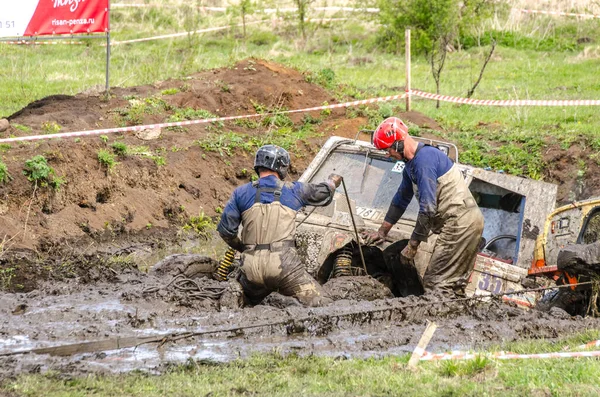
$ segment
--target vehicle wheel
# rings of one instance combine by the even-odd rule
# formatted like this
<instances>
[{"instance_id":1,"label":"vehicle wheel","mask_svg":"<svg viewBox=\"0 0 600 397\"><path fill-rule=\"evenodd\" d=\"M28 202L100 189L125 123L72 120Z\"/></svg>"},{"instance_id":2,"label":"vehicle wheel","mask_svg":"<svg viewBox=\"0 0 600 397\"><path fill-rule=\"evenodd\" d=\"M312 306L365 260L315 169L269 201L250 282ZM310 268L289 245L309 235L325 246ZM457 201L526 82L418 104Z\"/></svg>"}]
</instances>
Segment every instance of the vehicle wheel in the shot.
<instances>
[{"instance_id":1,"label":"vehicle wheel","mask_svg":"<svg viewBox=\"0 0 600 397\"><path fill-rule=\"evenodd\" d=\"M564 310L572 316L579 315L583 316L585 314L587 306L587 299L585 293L578 291L574 291L568 288L560 288L547 293L539 300L536 306L537 309L548 313L554 307Z\"/></svg>"}]
</instances>

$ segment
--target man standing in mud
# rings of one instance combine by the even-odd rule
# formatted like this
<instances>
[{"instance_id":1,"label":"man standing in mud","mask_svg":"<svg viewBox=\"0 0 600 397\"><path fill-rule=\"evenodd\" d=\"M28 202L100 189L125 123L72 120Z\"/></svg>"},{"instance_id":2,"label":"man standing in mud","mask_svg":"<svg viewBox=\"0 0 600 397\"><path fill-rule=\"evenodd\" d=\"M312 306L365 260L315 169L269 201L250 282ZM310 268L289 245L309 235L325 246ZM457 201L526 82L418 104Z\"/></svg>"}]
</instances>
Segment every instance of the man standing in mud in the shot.
<instances>
[{"instance_id":1,"label":"man standing in mud","mask_svg":"<svg viewBox=\"0 0 600 397\"><path fill-rule=\"evenodd\" d=\"M377 149L387 150L390 157L406 163L401 184L391 203L381 226L377 232L367 232L363 236L368 244L383 242L392 227L400 219L415 194L419 203L419 211L415 227L408 244L401 253L401 261L413 261L421 242L427 241L430 231L439 235L436 241L431 258L423 278L423 283L426 291L438 290L451 295L464 296L467 280L473 268L484 226L484 218L459 170L445 154L436 148L416 141L408 135L408 128L399 118L391 117L382 122L374 133L373 142Z\"/></svg>"},{"instance_id":2,"label":"man standing in mud","mask_svg":"<svg viewBox=\"0 0 600 397\"><path fill-rule=\"evenodd\" d=\"M340 175L331 174L326 182L316 184L283 182L290 165L290 157L287 151L275 145L265 145L257 151L254 164L254 168L260 178L256 181L236 188L224 210L217 231L227 244L242 253L239 281L244 292L245 298L250 304L258 304L270 293L276 291L284 295L296 297L301 303L311 306L318 306L332 302L320 285L311 277L303 266L295 248L296 212L305 206L326 206L332 201L335 190L341 183ZM238 231L240 224L243 226L239 238Z\"/></svg>"}]
</instances>

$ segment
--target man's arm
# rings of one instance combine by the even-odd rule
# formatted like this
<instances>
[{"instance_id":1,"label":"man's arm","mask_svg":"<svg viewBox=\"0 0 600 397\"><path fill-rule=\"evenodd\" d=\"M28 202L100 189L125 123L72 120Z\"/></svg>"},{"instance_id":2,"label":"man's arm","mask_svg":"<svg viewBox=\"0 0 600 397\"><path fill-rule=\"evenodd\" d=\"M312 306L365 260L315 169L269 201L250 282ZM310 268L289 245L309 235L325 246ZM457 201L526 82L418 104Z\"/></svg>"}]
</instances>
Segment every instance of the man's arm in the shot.
<instances>
[{"instance_id":1,"label":"man's arm","mask_svg":"<svg viewBox=\"0 0 600 397\"><path fill-rule=\"evenodd\" d=\"M238 236L238 231L241 220L241 214L238 208L236 190L226 205L217 228L217 230L222 239L231 247L241 252L243 251L243 245Z\"/></svg>"},{"instance_id":2,"label":"man's arm","mask_svg":"<svg viewBox=\"0 0 600 397\"><path fill-rule=\"evenodd\" d=\"M412 184L406 170L403 172L403 179L398 189L391 202L382 224L377 232L367 232L363 234L366 244L377 244L384 241L394 224L396 224L403 214L408 206L414 195Z\"/></svg>"},{"instance_id":3,"label":"man's arm","mask_svg":"<svg viewBox=\"0 0 600 397\"><path fill-rule=\"evenodd\" d=\"M411 242L416 242L416 245L423 241L427 241L436 212L437 204L437 174L435 168L429 165L416 166L416 182L419 192L419 211L415 227L411 236Z\"/></svg>"},{"instance_id":4,"label":"man's arm","mask_svg":"<svg viewBox=\"0 0 600 397\"><path fill-rule=\"evenodd\" d=\"M326 206L331 203L336 189L341 183L342 177L336 174L330 174L327 181L318 184L306 183L301 183L297 182L296 185L299 189L299 195L303 205L320 206Z\"/></svg>"}]
</instances>

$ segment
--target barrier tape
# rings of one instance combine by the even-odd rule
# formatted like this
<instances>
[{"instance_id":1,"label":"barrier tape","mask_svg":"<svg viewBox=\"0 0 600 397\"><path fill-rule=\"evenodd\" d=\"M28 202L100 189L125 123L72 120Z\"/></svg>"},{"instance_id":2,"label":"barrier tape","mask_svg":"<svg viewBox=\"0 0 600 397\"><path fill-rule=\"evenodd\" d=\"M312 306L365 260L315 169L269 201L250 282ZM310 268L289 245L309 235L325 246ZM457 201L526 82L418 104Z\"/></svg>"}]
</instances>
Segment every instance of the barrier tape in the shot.
<instances>
[{"instance_id":1,"label":"barrier tape","mask_svg":"<svg viewBox=\"0 0 600 397\"><path fill-rule=\"evenodd\" d=\"M593 347L597 347L600 346L600 340L596 340L577 347L579 349L585 349Z\"/></svg>"},{"instance_id":2,"label":"barrier tape","mask_svg":"<svg viewBox=\"0 0 600 397\"><path fill-rule=\"evenodd\" d=\"M190 32L186 32L155 36L144 38L135 39L118 41L111 42L111 46L133 43L157 40L161 39L179 37L186 36L190 35L217 31L230 29L234 26L243 26L241 24L227 26L217 27L203 29ZM250 25L257 24L271 21L256 21L252 22L247 22L246 25ZM106 46L105 43L100 45Z\"/></svg>"},{"instance_id":3,"label":"barrier tape","mask_svg":"<svg viewBox=\"0 0 600 397\"><path fill-rule=\"evenodd\" d=\"M515 10L523 13L552 15L591 18L600 18L600 15L593 14L573 13L557 11L551 11L513 8ZM313 7L310 9L317 11L333 11L356 12L379 13L380 9L371 7L363 8L359 8L339 6L328 6L324 7ZM176 5L156 4L131 4L113 3L110 8L131 8L168 7L173 8L175 7L180 7ZM297 8L291 7L284 8L266 8L258 11L266 13L291 12L297 12ZM226 7L210 7L200 6L199 9L206 11L226 12Z\"/></svg>"},{"instance_id":4,"label":"barrier tape","mask_svg":"<svg viewBox=\"0 0 600 397\"><path fill-rule=\"evenodd\" d=\"M135 39L128 40L116 41L111 42L111 46L140 42L144 42L163 39L170 38L186 36L190 35L217 31L230 29L233 27L242 27L244 24L238 24L234 25L224 26L203 29L190 32L184 32L150 37ZM349 18L330 18L326 19L307 19L307 22L330 22L347 20ZM273 20L264 20L262 21L257 21L247 22L245 26L273 22ZM105 47L107 45L104 43L100 44Z\"/></svg>"},{"instance_id":5,"label":"barrier tape","mask_svg":"<svg viewBox=\"0 0 600 397\"><path fill-rule=\"evenodd\" d=\"M368 99L316 107L275 112L234 116L230 116L205 119L189 120L177 122L171 122L155 124L113 128L83 131L69 132L54 134L27 136L0 139L0 143L4 143L28 141L74 137L125 132L149 130L160 128L183 126L241 119L252 118L285 114L299 113L329 109L343 108L347 107L363 105L394 100L398 100L403 98L408 94L404 93L402 94Z\"/></svg>"},{"instance_id":6,"label":"barrier tape","mask_svg":"<svg viewBox=\"0 0 600 397\"><path fill-rule=\"evenodd\" d=\"M483 100L467 98L456 97L429 93L416 90L411 90L410 94L424 98L429 99L462 104L470 104L488 106L600 106L600 100Z\"/></svg>"},{"instance_id":7,"label":"barrier tape","mask_svg":"<svg viewBox=\"0 0 600 397\"><path fill-rule=\"evenodd\" d=\"M376 13L380 12L379 8L360 8L337 6L327 6L325 7L311 7L311 10L318 11L330 11L361 12ZM181 7L177 5L159 4L131 4L113 3L110 8L144 8L159 7L174 8ZM261 12L268 14L282 12L297 12L299 9L292 7L287 7L283 8L267 8L258 10L257 14ZM227 7L211 7L201 6L196 8L204 11L227 12Z\"/></svg>"},{"instance_id":8,"label":"barrier tape","mask_svg":"<svg viewBox=\"0 0 600 397\"><path fill-rule=\"evenodd\" d=\"M315 111L320 110L348 107L402 99L408 94L418 96L427 99L438 100L455 103L480 105L489 106L596 106L600 105L600 100L480 100L440 95L413 90L408 93L342 103L308 108L267 113L220 117L208 119L189 120L178 122L173 122L154 124L84 131L70 132L55 134L28 136L0 139L0 143L4 143L50 139L114 133L136 131L141 131L149 129L183 126L258 117L267 116Z\"/></svg>"},{"instance_id":9,"label":"barrier tape","mask_svg":"<svg viewBox=\"0 0 600 397\"><path fill-rule=\"evenodd\" d=\"M516 9L519 11L523 13L540 14L551 15L566 16L586 18L600 18L600 15L592 14L570 13L566 12L552 11L536 10L520 9Z\"/></svg>"},{"instance_id":10,"label":"barrier tape","mask_svg":"<svg viewBox=\"0 0 600 397\"><path fill-rule=\"evenodd\" d=\"M426 353L421 357L420 361L433 361L456 360L470 360L479 357L484 357L502 360L515 359L537 359L560 358L600 357L600 351L568 352L539 353L533 354L519 354L507 352L479 353L470 353L457 351L456 352L436 354Z\"/></svg>"}]
</instances>

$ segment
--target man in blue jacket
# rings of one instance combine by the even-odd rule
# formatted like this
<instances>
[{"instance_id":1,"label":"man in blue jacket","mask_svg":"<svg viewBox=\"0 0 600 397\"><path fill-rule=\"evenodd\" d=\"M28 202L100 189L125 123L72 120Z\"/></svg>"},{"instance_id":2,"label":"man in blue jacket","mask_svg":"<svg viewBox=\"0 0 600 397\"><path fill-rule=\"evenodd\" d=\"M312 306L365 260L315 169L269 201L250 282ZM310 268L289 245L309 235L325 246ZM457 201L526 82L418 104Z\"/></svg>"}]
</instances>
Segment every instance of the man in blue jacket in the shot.
<instances>
[{"instance_id":1,"label":"man in blue jacket","mask_svg":"<svg viewBox=\"0 0 600 397\"><path fill-rule=\"evenodd\" d=\"M326 206L332 201L335 190L341 183L340 175L331 174L326 182L316 184L283 182L290 164L289 153L276 145L267 145L260 148L256 154L254 168L259 177L257 181L243 185L235 189L223 212L217 231L228 245L241 252L241 270L239 278L246 300L252 304L258 304L270 293L276 291L287 296L294 296L302 303L309 306L317 306L332 302L317 281L310 276L302 264L295 248L296 212L305 206ZM240 224L242 228L238 238Z\"/></svg>"},{"instance_id":2,"label":"man in blue jacket","mask_svg":"<svg viewBox=\"0 0 600 397\"><path fill-rule=\"evenodd\" d=\"M430 261L423 278L423 283L426 290L438 290L462 296L474 264L483 230L484 222L483 216L459 170L447 156L437 148L418 142L409 136L407 126L399 118L391 117L382 122L374 133L373 142L377 149L388 151L389 156L406 163L403 173L403 179L396 194L393 198L383 222L378 231L365 234L366 243L379 243L383 241L393 226L401 217L415 194L419 204L419 211L415 227L408 244L401 254L403 260L413 261L421 242L427 241L430 231L438 235Z\"/></svg>"}]
</instances>

